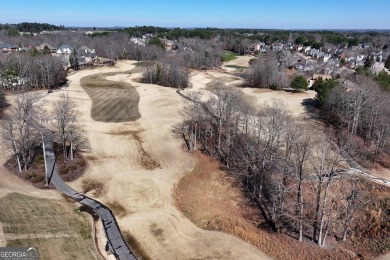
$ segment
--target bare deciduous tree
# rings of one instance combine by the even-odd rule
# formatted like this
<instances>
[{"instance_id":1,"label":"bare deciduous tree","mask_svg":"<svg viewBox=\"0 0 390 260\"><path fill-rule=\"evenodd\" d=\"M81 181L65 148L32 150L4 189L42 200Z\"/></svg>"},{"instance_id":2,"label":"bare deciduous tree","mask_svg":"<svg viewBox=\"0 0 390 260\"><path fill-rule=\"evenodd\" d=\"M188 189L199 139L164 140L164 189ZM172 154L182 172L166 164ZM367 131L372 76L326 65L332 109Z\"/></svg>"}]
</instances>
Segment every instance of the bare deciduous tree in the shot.
<instances>
[{"instance_id":1,"label":"bare deciduous tree","mask_svg":"<svg viewBox=\"0 0 390 260\"><path fill-rule=\"evenodd\" d=\"M22 93L17 96L14 102L14 106L12 106L10 115L6 119L3 134L7 147L11 149L18 163L19 169L21 172L22 167L27 170L35 153L34 148L39 145L42 136L37 125L37 119L43 111L38 102L38 97L30 93Z\"/></svg>"},{"instance_id":2,"label":"bare deciduous tree","mask_svg":"<svg viewBox=\"0 0 390 260\"><path fill-rule=\"evenodd\" d=\"M54 107L53 116L56 122L56 126L55 127L57 140L61 143L63 150L64 159L67 160L68 158L67 145L69 142L71 160L73 160L74 149L81 145L85 143L85 140L81 133L82 130L79 121L78 122L79 115L75 109L75 105L73 101L69 97L67 94L61 94L59 100L55 102Z\"/></svg>"}]
</instances>

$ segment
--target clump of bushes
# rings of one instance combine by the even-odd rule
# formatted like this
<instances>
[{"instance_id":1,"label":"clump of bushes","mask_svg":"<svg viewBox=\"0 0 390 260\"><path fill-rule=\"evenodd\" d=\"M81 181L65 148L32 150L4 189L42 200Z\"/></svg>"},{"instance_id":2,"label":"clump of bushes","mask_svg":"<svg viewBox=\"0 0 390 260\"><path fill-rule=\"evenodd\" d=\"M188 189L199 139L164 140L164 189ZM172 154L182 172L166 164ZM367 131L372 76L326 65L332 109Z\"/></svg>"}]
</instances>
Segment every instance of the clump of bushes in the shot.
<instances>
[{"instance_id":1,"label":"clump of bushes","mask_svg":"<svg viewBox=\"0 0 390 260\"><path fill-rule=\"evenodd\" d=\"M42 182L45 178L42 176L38 176L38 175L34 177L33 176L32 181L33 183L37 183Z\"/></svg>"},{"instance_id":2,"label":"clump of bushes","mask_svg":"<svg viewBox=\"0 0 390 260\"><path fill-rule=\"evenodd\" d=\"M59 173L62 175L64 175L68 173L70 169L70 168L64 165L60 167L62 168L59 169Z\"/></svg>"}]
</instances>

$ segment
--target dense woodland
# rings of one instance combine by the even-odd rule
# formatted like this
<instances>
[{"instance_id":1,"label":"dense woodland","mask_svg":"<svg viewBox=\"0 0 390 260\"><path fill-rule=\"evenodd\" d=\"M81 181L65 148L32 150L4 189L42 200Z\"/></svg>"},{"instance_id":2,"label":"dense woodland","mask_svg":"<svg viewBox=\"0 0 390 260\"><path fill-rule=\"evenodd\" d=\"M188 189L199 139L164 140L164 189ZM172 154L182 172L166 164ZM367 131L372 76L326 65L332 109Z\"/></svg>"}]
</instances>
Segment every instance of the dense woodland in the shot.
<instances>
[{"instance_id":1,"label":"dense woodland","mask_svg":"<svg viewBox=\"0 0 390 260\"><path fill-rule=\"evenodd\" d=\"M329 236L345 241L352 235L356 237L362 235L356 227L369 216L372 208L367 182L350 173L350 168L346 165L344 156L353 157L356 145L353 135L337 135L331 127L323 134L321 130L309 129L294 119L281 101L276 100L260 108L252 106L243 93L236 88L224 87L216 87L205 101L204 93L193 92L185 99L186 105L183 111L184 120L180 130L190 150L198 149L211 156L219 159L226 169L240 181L249 198L255 201L259 208L259 212L269 228L276 232L287 233L301 241L309 239L324 247ZM384 144L385 129L390 123L379 116L369 133L376 132L371 137L377 148ZM376 223L379 229L374 237L380 237L384 234L390 234L390 230L386 225L389 215L385 214ZM345 90L343 97L345 108L353 109L356 99L355 93L350 98ZM363 125L364 114L362 113L360 122L351 118L345 122L353 133L352 129L360 129L358 124ZM378 242L382 245L377 253L383 253L389 245L379 238ZM382 203L381 210L389 211L388 202L385 198ZM377 105L373 104L362 110L372 112ZM330 95L327 101L330 106L335 106ZM368 214L357 214L362 211Z\"/></svg>"}]
</instances>

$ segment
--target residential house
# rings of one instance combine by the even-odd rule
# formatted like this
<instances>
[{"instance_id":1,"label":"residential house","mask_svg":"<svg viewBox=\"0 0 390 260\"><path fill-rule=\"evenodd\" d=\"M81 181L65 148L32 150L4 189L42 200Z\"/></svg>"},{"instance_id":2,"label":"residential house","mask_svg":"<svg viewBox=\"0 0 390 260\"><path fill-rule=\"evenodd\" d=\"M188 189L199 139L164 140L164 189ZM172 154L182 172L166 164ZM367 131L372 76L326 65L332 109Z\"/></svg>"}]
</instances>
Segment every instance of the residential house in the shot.
<instances>
[{"instance_id":1,"label":"residential house","mask_svg":"<svg viewBox=\"0 0 390 260\"><path fill-rule=\"evenodd\" d=\"M166 39L163 39L163 42L166 50L175 50L177 47L176 43L174 41Z\"/></svg>"},{"instance_id":2,"label":"residential house","mask_svg":"<svg viewBox=\"0 0 390 260\"><path fill-rule=\"evenodd\" d=\"M329 66L339 67L340 65L340 60L336 58L330 58L329 60L328 58L327 64L331 65Z\"/></svg>"},{"instance_id":3,"label":"residential house","mask_svg":"<svg viewBox=\"0 0 390 260\"><path fill-rule=\"evenodd\" d=\"M331 55L326 53L325 54L322 58L324 63L326 63L331 57Z\"/></svg>"},{"instance_id":4,"label":"residential house","mask_svg":"<svg viewBox=\"0 0 390 260\"><path fill-rule=\"evenodd\" d=\"M18 50L20 52L27 52L31 50L31 48L29 47L19 47Z\"/></svg>"},{"instance_id":5,"label":"residential house","mask_svg":"<svg viewBox=\"0 0 390 260\"><path fill-rule=\"evenodd\" d=\"M4 43L0 45L0 51L3 53L12 53L18 51L18 46L15 45L10 43Z\"/></svg>"},{"instance_id":6,"label":"residential house","mask_svg":"<svg viewBox=\"0 0 390 260\"><path fill-rule=\"evenodd\" d=\"M146 43L145 39L143 39L135 37L131 37L130 39L130 43L131 42L137 45L144 46L145 46L145 42Z\"/></svg>"},{"instance_id":7,"label":"residential house","mask_svg":"<svg viewBox=\"0 0 390 260\"><path fill-rule=\"evenodd\" d=\"M281 43L277 41L273 43L272 44L272 50L275 51L280 51L282 50L284 45Z\"/></svg>"},{"instance_id":8,"label":"residential house","mask_svg":"<svg viewBox=\"0 0 390 260\"><path fill-rule=\"evenodd\" d=\"M96 57L96 54L95 49L92 49L86 46L81 46L77 51L78 58L80 66L84 66L88 64L91 64Z\"/></svg>"},{"instance_id":9,"label":"residential house","mask_svg":"<svg viewBox=\"0 0 390 260\"><path fill-rule=\"evenodd\" d=\"M372 73L377 74L382 71L383 71L385 67L384 68L384 63L382 62L375 62L371 67L370 69Z\"/></svg>"},{"instance_id":10,"label":"residential house","mask_svg":"<svg viewBox=\"0 0 390 260\"><path fill-rule=\"evenodd\" d=\"M372 46L372 44L368 43L363 43L362 46L363 49L367 48L371 48Z\"/></svg>"},{"instance_id":11,"label":"residential house","mask_svg":"<svg viewBox=\"0 0 390 260\"><path fill-rule=\"evenodd\" d=\"M355 67L363 67L365 65L365 61L363 60L356 60L355 63Z\"/></svg>"},{"instance_id":12,"label":"residential house","mask_svg":"<svg viewBox=\"0 0 390 260\"><path fill-rule=\"evenodd\" d=\"M146 39L154 37L153 36L153 34L149 33L147 33L143 35L142 38L143 39L145 40Z\"/></svg>"},{"instance_id":13,"label":"residential house","mask_svg":"<svg viewBox=\"0 0 390 260\"><path fill-rule=\"evenodd\" d=\"M317 49L311 49L309 53L310 56L314 58L323 58L325 55L325 53Z\"/></svg>"},{"instance_id":14,"label":"residential house","mask_svg":"<svg viewBox=\"0 0 390 260\"><path fill-rule=\"evenodd\" d=\"M315 71L316 67L316 62L311 60L310 60L308 61L307 61L305 65L303 67L302 71L309 72L311 71Z\"/></svg>"},{"instance_id":15,"label":"residential house","mask_svg":"<svg viewBox=\"0 0 390 260\"><path fill-rule=\"evenodd\" d=\"M86 46L82 46L78 49L77 53L81 58L81 56L93 58L97 55L96 54L95 49L92 49Z\"/></svg>"},{"instance_id":16,"label":"residential house","mask_svg":"<svg viewBox=\"0 0 390 260\"><path fill-rule=\"evenodd\" d=\"M301 52L304 47L302 44L299 44L294 46L294 50L298 52Z\"/></svg>"},{"instance_id":17,"label":"residential house","mask_svg":"<svg viewBox=\"0 0 390 260\"><path fill-rule=\"evenodd\" d=\"M283 45L283 49L288 50L293 50L294 48L294 44L291 42L285 42L287 43L282 43Z\"/></svg>"},{"instance_id":18,"label":"residential house","mask_svg":"<svg viewBox=\"0 0 390 260\"><path fill-rule=\"evenodd\" d=\"M381 51L379 52L373 52L372 55L375 61L380 62L384 61L383 60L383 52Z\"/></svg>"},{"instance_id":19,"label":"residential house","mask_svg":"<svg viewBox=\"0 0 390 260\"><path fill-rule=\"evenodd\" d=\"M74 48L69 45L64 45L60 46L57 50L57 54L68 54L68 55L72 53L74 49Z\"/></svg>"},{"instance_id":20,"label":"residential house","mask_svg":"<svg viewBox=\"0 0 390 260\"><path fill-rule=\"evenodd\" d=\"M56 53L57 49L54 47L46 43L42 43L42 44L37 46L36 49L40 51L43 51L45 48L46 47L49 49L50 53Z\"/></svg>"},{"instance_id":21,"label":"residential house","mask_svg":"<svg viewBox=\"0 0 390 260\"><path fill-rule=\"evenodd\" d=\"M306 54L306 55L310 55L309 54L311 50L311 46L304 46L302 50L302 52Z\"/></svg>"},{"instance_id":22,"label":"residential house","mask_svg":"<svg viewBox=\"0 0 390 260\"><path fill-rule=\"evenodd\" d=\"M264 52L266 51L266 43L262 42L260 42L256 44L254 48L255 53L256 52L261 52L259 51Z\"/></svg>"},{"instance_id":23,"label":"residential house","mask_svg":"<svg viewBox=\"0 0 390 260\"><path fill-rule=\"evenodd\" d=\"M58 34L60 34L64 32L62 31L41 31L40 34L43 35Z\"/></svg>"}]
</instances>

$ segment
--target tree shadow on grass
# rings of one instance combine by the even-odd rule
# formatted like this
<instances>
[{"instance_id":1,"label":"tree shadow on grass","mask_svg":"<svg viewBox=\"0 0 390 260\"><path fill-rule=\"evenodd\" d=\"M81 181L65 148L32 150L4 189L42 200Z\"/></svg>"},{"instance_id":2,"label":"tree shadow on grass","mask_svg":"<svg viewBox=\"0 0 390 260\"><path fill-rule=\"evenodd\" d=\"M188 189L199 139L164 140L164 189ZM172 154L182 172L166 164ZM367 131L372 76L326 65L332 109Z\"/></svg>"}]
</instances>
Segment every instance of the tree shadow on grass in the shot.
<instances>
[{"instance_id":1,"label":"tree shadow on grass","mask_svg":"<svg viewBox=\"0 0 390 260\"><path fill-rule=\"evenodd\" d=\"M320 110L318 106L318 102L316 99L310 98L305 98L301 103L304 107L304 109L308 118L317 120L321 119L320 114Z\"/></svg>"}]
</instances>

